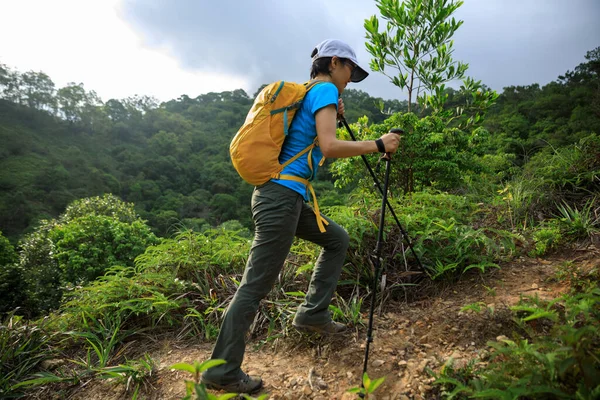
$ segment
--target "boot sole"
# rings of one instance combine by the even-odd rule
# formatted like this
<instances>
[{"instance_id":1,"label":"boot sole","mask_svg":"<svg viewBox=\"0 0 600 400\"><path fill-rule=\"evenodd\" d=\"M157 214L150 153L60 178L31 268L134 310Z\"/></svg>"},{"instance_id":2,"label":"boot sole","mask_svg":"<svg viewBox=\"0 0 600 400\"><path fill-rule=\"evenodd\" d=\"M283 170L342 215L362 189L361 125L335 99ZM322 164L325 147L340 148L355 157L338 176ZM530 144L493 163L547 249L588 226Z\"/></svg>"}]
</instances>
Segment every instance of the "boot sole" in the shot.
<instances>
[{"instance_id":1,"label":"boot sole","mask_svg":"<svg viewBox=\"0 0 600 400\"><path fill-rule=\"evenodd\" d=\"M229 393L244 394L252 394L258 392L263 386L262 381L257 387L243 391L242 392L239 388L235 388L229 385L221 385L207 382L203 382L207 389L215 390L219 390L224 391Z\"/></svg>"}]
</instances>

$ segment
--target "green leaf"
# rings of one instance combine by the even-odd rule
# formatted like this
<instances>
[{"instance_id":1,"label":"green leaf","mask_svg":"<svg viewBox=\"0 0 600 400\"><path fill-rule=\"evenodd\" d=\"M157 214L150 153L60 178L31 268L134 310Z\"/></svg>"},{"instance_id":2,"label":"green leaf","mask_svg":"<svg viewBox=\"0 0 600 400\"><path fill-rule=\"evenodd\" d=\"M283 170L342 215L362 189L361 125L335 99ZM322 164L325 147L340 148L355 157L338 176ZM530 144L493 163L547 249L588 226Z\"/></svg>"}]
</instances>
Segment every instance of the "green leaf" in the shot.
<instances>
[{"instance_id":1,"label":"green leaf","mask_svg":"<svg viewBox=\"0 0 600 400\"><path fill-rule=\"evenodd\" d=\"M33 375L37 378L27 380L20 382L10 388L14 390L21 387L30 386L39 386L47 384L72 380L77 378L70 377L64 378L66 377L61 377L51 373L47 372L41 372Z\"/></svg>"},{"instance_id":2,"label":"green leaf","mask_svg":"<svg viewBox=\"0 0 600 400\"><path fill-rule=\"evenodd\" d=\"M188 372L192 374L196 374L196 370L193 365L192 365L185 363L177 363L172 365L168 368L175 370L179 370Z\"/></svg>"},{"instance_id":3,"label":"green leaf","mask_svg":"<svg viewBox=\"0 0 600 400\"><path fill-rule=\"evenodd\" d=\"M227 400L232 399L238 397L238 394L232 393L229 393L221 395L218 397L215 398L218 400ZM254 398L244 395L244 399L245 398L249 400L253 400Z\"/></svg>"},{"instance_id":4,"label":"green leaf","mask_svg":"<svg viewBox=\"0 0 600 400\"><path fill-rule=\"evenodd\" d=\"M539 310L530 315L529 316L522 319L524 321L530 321L542 318L547 318L555 322L558 318L556 312L552 311L547 311Z\"/></svg>"},{"instance_id":5,"label":"green leaf","mask_svg":"<svg viewBox=\"0 0 600 400\"><path fill-rule=\"evenodd\" d=\"M306 296L306 294L304 292L300 291L292 291L288 292L285 292L286 295L296 297L302 297L302 298Z\"/></svg>"},{"instance_id":6,"label":"green leaf","mask_svg":"<svg viewBox=\"0 0 600 400\"><path fill-rule=\"evenodd\" d=\"M382 377L372 381L371 386L369 389L369 393L372 393L384 382L385 378L386 377Z\"/></svg>"},{"instance_id":7,"label":"green leaf","mask_svg":"<svg viewBox=\"0 0 600 400\"><path fill-rule=\"evenodd\" d=\"M221 359L213 359L215 360L210 359L212 360L207 360L203 362L196 367L199 372L203 372L207 370L216 366L221 365L226 363L226 361Z\"/></svg>"},{"instance_id":8,"label":"green leaf","mask_svg":"<svg viewBox=\"0 0 600 400\"><path fill-rule=\"evenodd\" d=\"M245 395L241 395L247 400L267 400L269 396L268 394L264 394L260 396L257 398L244 394ZM229 398L230 397L226 398L229 399ZM220 397L219 399L221 399Z\"/></svg>"},{"instance_id":9,"label":"green leaf","mask_svg":"<svg viewBox=\"0 0 600 400\"><path fill-rule=\"evenodd\" d=\"M512 400L513 398L510 394L505 391L497 389L488 389L480 391L476 393L471 395L472 398L487 398L507 400Z\"/></svg>"},{"instance_id":10,"label":"green leaf","mask_svg":"<svg viewBox=\"0 0 600 400\"><path fill-rule=\"evenodd\" d=\"M366 372L363 375L363 384L364 388L368 390L370 386L371 382L371 380L368 376Z\"/></svg>"}]
</instances>

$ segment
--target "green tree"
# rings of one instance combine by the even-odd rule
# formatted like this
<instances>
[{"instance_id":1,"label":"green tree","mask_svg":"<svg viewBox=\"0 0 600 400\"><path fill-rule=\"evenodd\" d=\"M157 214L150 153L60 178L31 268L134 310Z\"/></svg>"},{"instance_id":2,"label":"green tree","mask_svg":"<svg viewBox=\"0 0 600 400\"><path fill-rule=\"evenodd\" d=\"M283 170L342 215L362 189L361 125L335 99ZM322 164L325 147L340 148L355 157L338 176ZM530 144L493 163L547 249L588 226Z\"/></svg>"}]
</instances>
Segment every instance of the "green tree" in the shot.
<instances>
[{"instance_id":1,"label":"green tree","mask_svg":"<svg viewBox=\"0 0 600 400\"><path fill-rule=\"evenodd\" d=\"M408 110L408 102L396 100L384 100L381 98L374 98L364 91L353 89L346 89L342 96L346 110L345 118L350 123L356 122L360 117L367 116L369 120L374 123L380 123L393 113Z\"/></svg>"},{"instance_id":2,"label":"green tree","mask_svg":"<svg viewBox=\"0 0 600 400\"><path fill-rule=\"evenodd\" d=\"M141 116L147 113L152 110L157 109L159 104L157 99L151 96L141 95L135 95L122 100L122 102L128 110L131 116L135 113Z\"/></svg>"},{"instance_id":3,"label":"green tree","mask_svg":"<svg viewBox=\"0 0 600 400\"><path fill-rule=\"evenodd\" d=\"M9 71L8 67L4 64L0 63L0 86L5 86L8 82L9 78L8 75Z\"/></svg>"},{"instance_id":4,"label":"green tree","mask_svg":"<svg viewBox=\"0 0 600 400\"><path fill-rule=\"evenodd\" d=\"M0 63L0 86L2 86L2 98L15 103L22 105L24 99L24 95L22 91L22 82L21 75L18 71L14 71L8 67Z\"/></svg>"},{"instance_id":5,"label":"green tree","mask_svg":"<svg viewBox=\"0 0 600 400\"><path fill-rule=\"evenodd\" d=\"M58 219L58 223L51 231L49 237L56 247L53 256L58 262L58 266L65 274L65 281L74 283L82 281L88 282L103 274L105 269L116 264L132 266L134 258L143 252L148 245L157 243L157 239L151 232L149 227L139 217L135 211L133 204L124 202L112 194L78 200L69 205L62 216Z\"/></svg>"},{"instance_id":6,"label":"green tree","mask_svg":"<svg viewBox=\"0 0 600 400\"><path fill-rule=\"evenodd\" d=\"M473 135L464 130L448 126L444 120L437 116L428 116L420 119L414 113L398 114L392 116L382 123L369 126L362 119L357 125L362 140L376 139L393 127L402 126L406 132L403 136L400 147L392 159L393 168L390 177L390 187L392 191L398 190L404 194L430 187L445 190L458 188L463 182L463 176L481 167L475 156L477 146L485 146L488 136L480 131L474 131L474 135L482 137L472 141ZM334 176L338 179L335 185L342 186L359 184L366 189L373 187L371 178L364 173L364 166L355 158L337 159L331 166ZM378 160L372 159L370 164L374 166ZM340 132L341 137L346 134ZM380 182L384 179L380 176Z\"/></svg>"},{"instance_id":7,"label":"green tree","mask_svg":"<svg viewBox=\"0 0 600 400\"><path fill-rule=\"evenodd\" d=\"M160 156L176 156L178 148L179 140L178 136L174 133L161 130L151 138L149 139L148 143L151 150L155 153Z\"/></svg>"},{"instance_id":8,"label":"green tree","mask_svg":"<svg viewBox=\"0 0 600 400\"><path fill-rule=\"evenodd\" d=\"M107 116L114 122L125 122L129 119L129 114L123 103L118 100L114 99L109 99L104 105L104 110Z\"/></svg>"},{"instance_id":9,"label":"green tree","mask_svg":"<svg viewBox=\"0 0 600 400\"><path fill-rule=\"evenodd\" d=\"M103 103L101 99L94 90L93 91L86 92L86 95L80 117L81 125L91 133L98 134L106 134L110 129L110 120L105 111Z\"/></svg>"},{"instance_id":10,"label":"green tree","mask_svg":"<svg viewBox=\"0 0 600 400\"><path fill-rule=\"evenodd\" d=\"M463 22L450 17L462 5L464 1L444 0L376 0L382 18L387 22L385 28L380 33L379 28L380 22L376 15L364 21L368 41L366 45L368 52L374 57L370 64L372 69L389 77L392 83L408 93L408 111L412 112L414 94L422 112L428 107L450 121L455 120L454 125L464 128L481 123L484 115L495 102L498 95L493 91L488 91L481 82L465 76L468 65L452 59L453 43L451 38ZM462 78L460 90L464 94L465 103L458 107L449 108L445 106L449 96L446 90L446 83ZM386 73L386 67L397 70L397 75Z\"/></svg>"},{"instance_id":11,"label":"green tree","mask_svg":"<svg viewBox=\"0 0 600 400\"><path fill-rule=\"evenodd\" d=\"M372 70L380 72L389 77L394 85L408 92L408 108L410 113L414 92L419 103L423 106L428 102L437 107L443 103L445 83L457 79L462 79L469 65L456 61L452 59L453 45L452 36L463 22L450 17L463 3L463 1L433 0L375 0L382 17L387 23L383 32L379 31L380 21L375 15L365 21L364 26L367 32L367 50L374 57L370 64ZM386 66L398 70L398 75L386 74ZM437 100L431 100L431 93L437 94Z\"/></svg>"},{"instance_id":12,"label":"green tree","mask_svg":"<svg viewBox=\"0 0 600 400\"><path fill-rule=\"evenodd\" d=\"M70 83L68 85L58 90L56 97L58 108L62 117L72 123L77 122L81 123L84 127L94 130L99 130L99 126L103 126L108 118L104 111L102 101L98 95L93 91L86 91L82 82L78 84Z\"/></svg>"},{"instance_id":13,"label":"green tree","mask_svg":"<svg viewBox=\"0 0 600 400\"><path fill-rule=\"evenodd\" d=\"M48 75L40 71L40 72L29 71L21 75L22 85L26 103L30 107L53 112L56 107L55 96L55 85Z\"/></svg>"},{"instance_id":14,"label":"green tree","mask_svg":"<svg viewBox=\"0 0 600 400\"><path fill-rule=\"evenodd\" d=\"M69 83L68 85L58 90L57 95L58 110L62 113L62 115L67 121L74 122L80 120L83 109L86 99L86 92L82 84Z\"/></svg>"},{"instance_id":15,"label":"green tree","mask_svg":"<svg viewBox=\"0 0 600 400\"><path fill-rule=\"evenodd\" d=\"M229 194L220 193L213 196L210 204L211 210L211 215L212 219L216 225L218 225L229 220L237 219L238 213L239 204L237 199Z\"/></svg>"},{"instance_id":16,"label":"green tree","mask_svg":"<svg viewBox=\"0 0 600 400\"><path fill-rule=\"evenodd\" d=\"M17 254L12 246L8 240L8 239L3 236L2 231L0 231L0 265L5 265L13 263L17 261Z\"/></svg>"}]
</instances>

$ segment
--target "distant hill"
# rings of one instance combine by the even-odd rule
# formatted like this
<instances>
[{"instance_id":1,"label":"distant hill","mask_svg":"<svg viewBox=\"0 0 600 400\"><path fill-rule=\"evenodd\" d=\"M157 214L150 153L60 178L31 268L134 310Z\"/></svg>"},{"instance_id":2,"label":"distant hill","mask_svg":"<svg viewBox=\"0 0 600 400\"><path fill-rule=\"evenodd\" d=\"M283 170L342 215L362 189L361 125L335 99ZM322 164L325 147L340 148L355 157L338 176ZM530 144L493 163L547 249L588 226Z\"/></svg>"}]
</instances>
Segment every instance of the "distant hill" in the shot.
<instances>
[{"instance_id":1,"label":"distant hill","mask_svg":"<svg viewBox=\"0 0 600 400\"><path fill-rule=\"evenodd\" d=\"M21 234L31 231L39 219L56 217L74 199L111 192L127 201L134 202L139 213L159 235L168 235L174 226L200 227L206 224L214 225L234 219L249 227L251 223L248 205L252 187L241 180L231 165L228 154L229 142L243 121L253 101L243 90L204 94L192 99L185 95L159 105L153 98L141 96L103 102L95 93L86 91L81 84L70 84L56 91L50 78L41 72L21 74L0 64L0 226L0 230L14 242ZM600 132L600 52L599 48L586 54L587 61L544 87L537 85L507 87L488 114L485 125L492 138L488 153L513 153L520 166L543 147L573 144L586 135ZM372 123L382 122L391 113L407 110L407 102L374 98L362 91L350 89L344 92L347 119L352 123L365 114ZM453 108L465 101L458 92L448 88L448 107ZM327 183L328 174L323 170L319 176L323 184Z\"/></svg>"}]
</instances>

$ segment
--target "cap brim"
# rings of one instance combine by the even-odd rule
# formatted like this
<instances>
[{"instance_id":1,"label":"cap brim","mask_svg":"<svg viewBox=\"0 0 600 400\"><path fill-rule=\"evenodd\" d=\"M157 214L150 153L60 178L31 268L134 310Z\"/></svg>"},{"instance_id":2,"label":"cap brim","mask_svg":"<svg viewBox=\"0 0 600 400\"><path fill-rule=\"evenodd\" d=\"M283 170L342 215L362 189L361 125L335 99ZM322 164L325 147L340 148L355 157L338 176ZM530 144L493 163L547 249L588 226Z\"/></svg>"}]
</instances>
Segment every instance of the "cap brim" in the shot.
<instances>
[{"instance_id":1,"label":"cap brim","mask_svg":"<svg viewBox=\"0 0 600 400\"><path fill-rule=\"evenodd\" d=\"M356 66L352 72L351 81L355 83L360 82L366 78L366 77L370 74L360 67L361 66L356 65Z\"/></svg>"}]
</instances>

